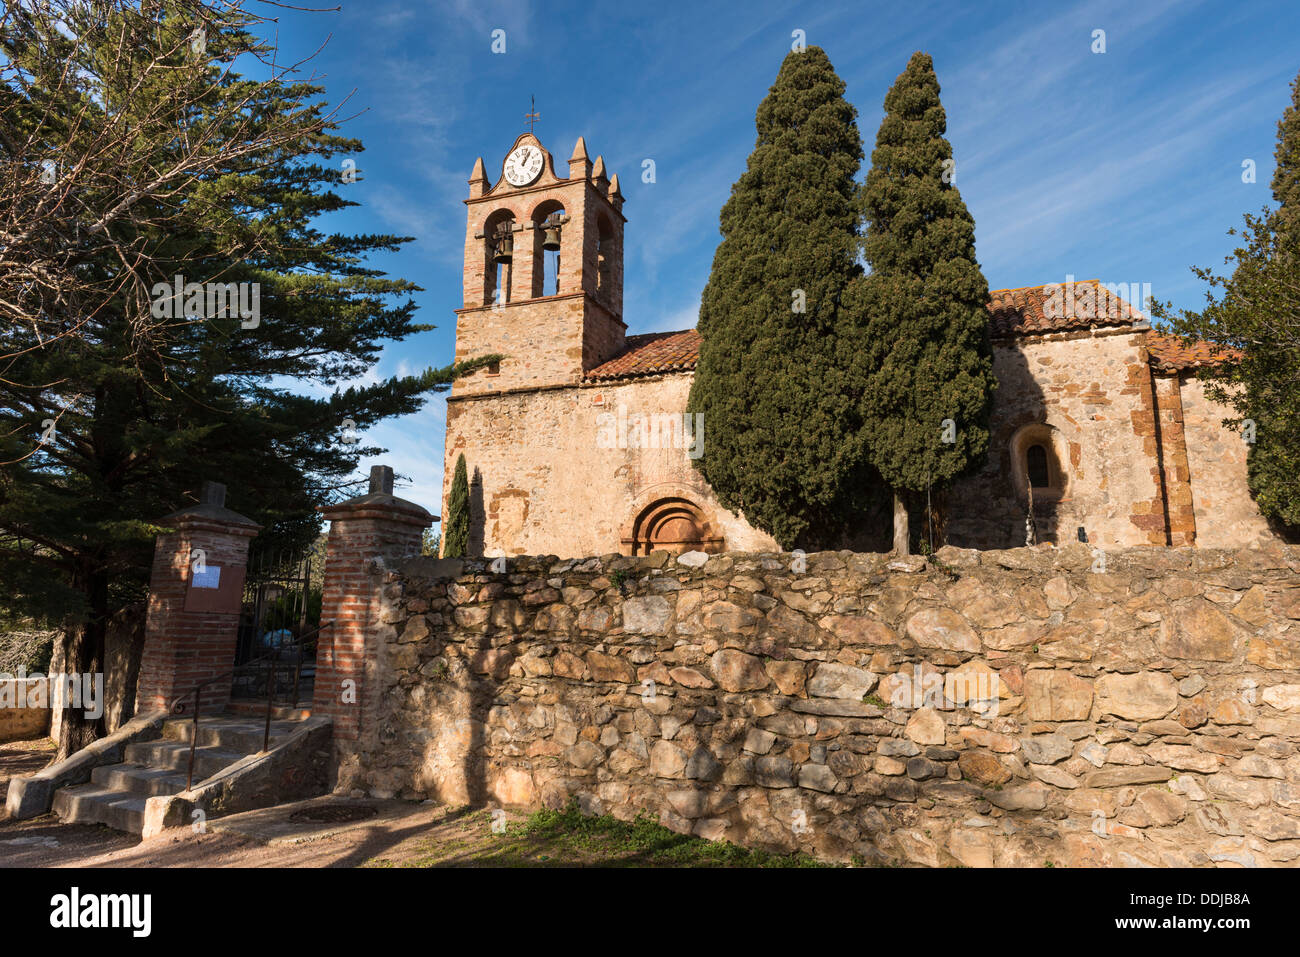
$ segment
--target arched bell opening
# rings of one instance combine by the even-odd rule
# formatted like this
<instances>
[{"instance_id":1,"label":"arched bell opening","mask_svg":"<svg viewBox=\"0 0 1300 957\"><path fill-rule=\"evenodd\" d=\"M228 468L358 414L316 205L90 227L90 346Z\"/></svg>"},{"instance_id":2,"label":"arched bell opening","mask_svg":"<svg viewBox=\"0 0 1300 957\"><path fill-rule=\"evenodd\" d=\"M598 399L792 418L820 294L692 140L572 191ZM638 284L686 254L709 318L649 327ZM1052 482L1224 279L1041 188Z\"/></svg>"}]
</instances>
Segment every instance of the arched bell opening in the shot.
<instances>
[{"instance_id":1,"label":"arched bell opening","mask_svg":"<svg viewBox=\"0 0 1300 957\"><path fill-rule=\"evenodd\" d=\"M533 256L532 293L533 298L560 294L560 257L564 227L568 220L562 203L554 199L541 202L532 213L532 220L535 225L532 252Z\"/></svg>"},{"instance_id":2,"label":"arched bell opening","mask_svg":"<svg viewBox=\"0 0 1300 957\"><path fill-rule=\"evenodd\" d=\"M602 212L597 219L597 289L601 292L609 296L613 280L613 266L616 255L614 230L609 218Z\"/></svg>"},{"instance_id":3,"label":"arched bell opening","mask_svg":"<svg viewBox=\"0 0 1300 957\"><path fill-rule=\"evenodd\" d=\"M484 305L503 305L511 301L511 285L516 229L513 213L507 209L500 209L493 212L484 223L483 235L484 273Z\"/></svg>"},{"instance_id":4,"label":"arched bell opening","mask_svg":"<svg viewBox=\"0 0 1300 957\"><path fill-rule=\"evenodd\" d=\"M662 550L677 555L690 551L722 552L725 540L719 536L697 506L685 498L665 498L652 503L640 512L633 524L631 537L623 540L624 549L631 555L646 555L653 551Z\"/></svg>"}]
</instances>

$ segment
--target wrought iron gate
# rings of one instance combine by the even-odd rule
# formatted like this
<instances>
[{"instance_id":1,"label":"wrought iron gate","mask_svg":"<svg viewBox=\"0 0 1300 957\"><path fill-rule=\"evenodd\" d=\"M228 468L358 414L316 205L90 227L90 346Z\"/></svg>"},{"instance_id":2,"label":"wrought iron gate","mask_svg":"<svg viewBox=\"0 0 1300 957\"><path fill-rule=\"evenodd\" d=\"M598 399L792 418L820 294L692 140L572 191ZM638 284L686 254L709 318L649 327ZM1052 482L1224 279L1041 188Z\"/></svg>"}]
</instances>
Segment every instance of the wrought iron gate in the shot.
<instances>
[{"instance_id":1,"label":"wrought iron gate","mask_svg":"<svg viewBox=\"0 0 1300 957\"><path fill-rule=\"evenodd\" d=\"M315 634L319 626L321 558L314 547L297 554L274 548L258 548L256 542L249 555L235 657L236 671L232 687L232 698L274 698L292 692L300 700L310 700L315 664ZM269 661L286 664L284 669L240 668L251 662Z\"/></svg>"}]
</instances>

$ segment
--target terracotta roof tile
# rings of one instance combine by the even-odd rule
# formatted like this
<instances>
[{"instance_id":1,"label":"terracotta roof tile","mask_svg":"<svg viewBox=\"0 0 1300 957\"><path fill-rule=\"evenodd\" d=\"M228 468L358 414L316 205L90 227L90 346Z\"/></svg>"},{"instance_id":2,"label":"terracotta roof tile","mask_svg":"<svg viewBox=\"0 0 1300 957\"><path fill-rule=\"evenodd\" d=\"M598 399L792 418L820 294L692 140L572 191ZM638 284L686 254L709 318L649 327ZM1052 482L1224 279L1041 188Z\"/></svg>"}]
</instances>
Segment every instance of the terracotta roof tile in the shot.
<instances>
[{"instance_id":1,"label":"terracotta roof tile","mask_svg":"<svg viewBox=\"0 0 1300 957\"><path fill-rule=\"evenodd\" d=\"M622 354L588 371L584 377L589 380L601 380L633 377L694 369L699 355L700 335L694 328L684 331L626 336L626 348Z\"/></svg>"},{"instance_id":2,"label":"terracotta roof tile","mask_svg":"<svg viewBox=\"0 0 1300 957\"><path fill-rule=\"evenodd\" d=\"M991 334L995 339L1108 326L1131 326L1145 321L1143 316L1127 302L1111 292L1097 280L1086 280L1073 283L1073 307L1065 308L1066 290L1063 283L990 291ZM588 381L609 380L693 370L699 357L700 335L695 329L628 336L624 353L585 373ZM1149 332L1147 339L1151 362L1156 371L1171 372L1200 366L1230 356L1207 343L1185 346L1175 337Z\"/></svg>"},{"instance_id":3,"label":"terracotta roof tile","mask_svg":"<svg viewBox=\"0 0 1300 957\"><path fill-rule=\"evenodd\" d=\"M1143 321L1142 315L1128 303L1094 279L1011 289L990 291L991 334L994 339L1107 326L1124 326Z\"/></svg>"},{"instance_id":4,"label":"terracotta roof tile","mask_svg":"<svg viewBox=\"0 0 1300 957\"><path fill-rule=\"evenodd\" d=\"M1222 348L1211 343L1200 341L1189 344L1177 336L1150 331L1146 338L1150 362L1155 371L1161 373L1172 373L1202 368L1239 358L1241 353L1236 350Z\"/></svg>"}]
</instances>

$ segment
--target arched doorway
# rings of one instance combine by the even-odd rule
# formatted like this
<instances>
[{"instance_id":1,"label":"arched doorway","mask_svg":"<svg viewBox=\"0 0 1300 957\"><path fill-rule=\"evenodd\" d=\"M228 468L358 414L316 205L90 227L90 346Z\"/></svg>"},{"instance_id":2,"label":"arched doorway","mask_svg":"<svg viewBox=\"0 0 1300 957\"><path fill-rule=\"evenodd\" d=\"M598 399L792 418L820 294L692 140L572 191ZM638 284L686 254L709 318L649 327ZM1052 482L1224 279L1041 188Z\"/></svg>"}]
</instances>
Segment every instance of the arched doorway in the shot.
<instances>
[{"instance_id":1,"label":"arched doorway","mask_svg":"<svg viewBox=\"0 0 1300 957\"><path fill-rule=\"evenodd\" d=\"M633 524L631 536L623 539L624 548L632 555L646 555L655 550L664 550L676 555L689 551L720 552L724 546L723 538L716 534L697 506L687 499L673 497L660 499L650 504L639 513Z\"/></svg>"}]
</instances>

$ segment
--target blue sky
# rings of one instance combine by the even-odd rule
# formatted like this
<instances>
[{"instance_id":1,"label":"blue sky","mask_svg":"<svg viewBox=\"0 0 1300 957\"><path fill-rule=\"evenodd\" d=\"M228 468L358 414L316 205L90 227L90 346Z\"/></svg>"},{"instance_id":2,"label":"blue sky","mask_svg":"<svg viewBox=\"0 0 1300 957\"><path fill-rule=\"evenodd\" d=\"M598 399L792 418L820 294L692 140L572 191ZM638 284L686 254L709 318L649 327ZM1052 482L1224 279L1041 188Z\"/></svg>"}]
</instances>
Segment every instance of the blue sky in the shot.
<instances>
[{"instance_id":1,"label":"blue sky","mask_svg":"<svg viewBox=\"0 0 1300 957\"><path fill-rule=\"evenodd\" d=\"M1149 283L1154 297L1185 308L1200 305L1205 291L1188 266L1218 266L1234 246L1226 231L1268 201L1277 123L1300 65L1300 5L1294 1L1096 0L1073 2L745 3L521 3L346 0L338 13L282 13L278 36L285 55L304 56L329 39L312 64L333 104L346 98L344 133L362 138L367 150L355 159L365 179L339 188L360 206L321 222L329 230L394 233L416 237L401 252L375 257L374 265L422 285L419 320L439 328L388 347L372 375L385 378L451 362L461 287L466 181L480 154L493 180L535 94L541 118L534 130L562 167L579 134L620 178L626 199L625 318L631 334L693 327L718 238L718 214L754 145L754 112L772 82L797 30L827 51L854 104L868 157L881 119L883 97L915 49L931 53L942 89L961 193L976 221L977 255L992 289L1077 279ZM390 449L378 459L408 478L397 493L439 511L446 401L435 395L420 413L377 426L364 439ZM642 183L642 161L655 160L656 182ZM1256 162L1256 183L1241 182L1245 159ZM494 30L505 30L505 53L492 53ZM1095 30L1105 30L1105 53L1093 53Z\"/></svg>"}]
</instances>

